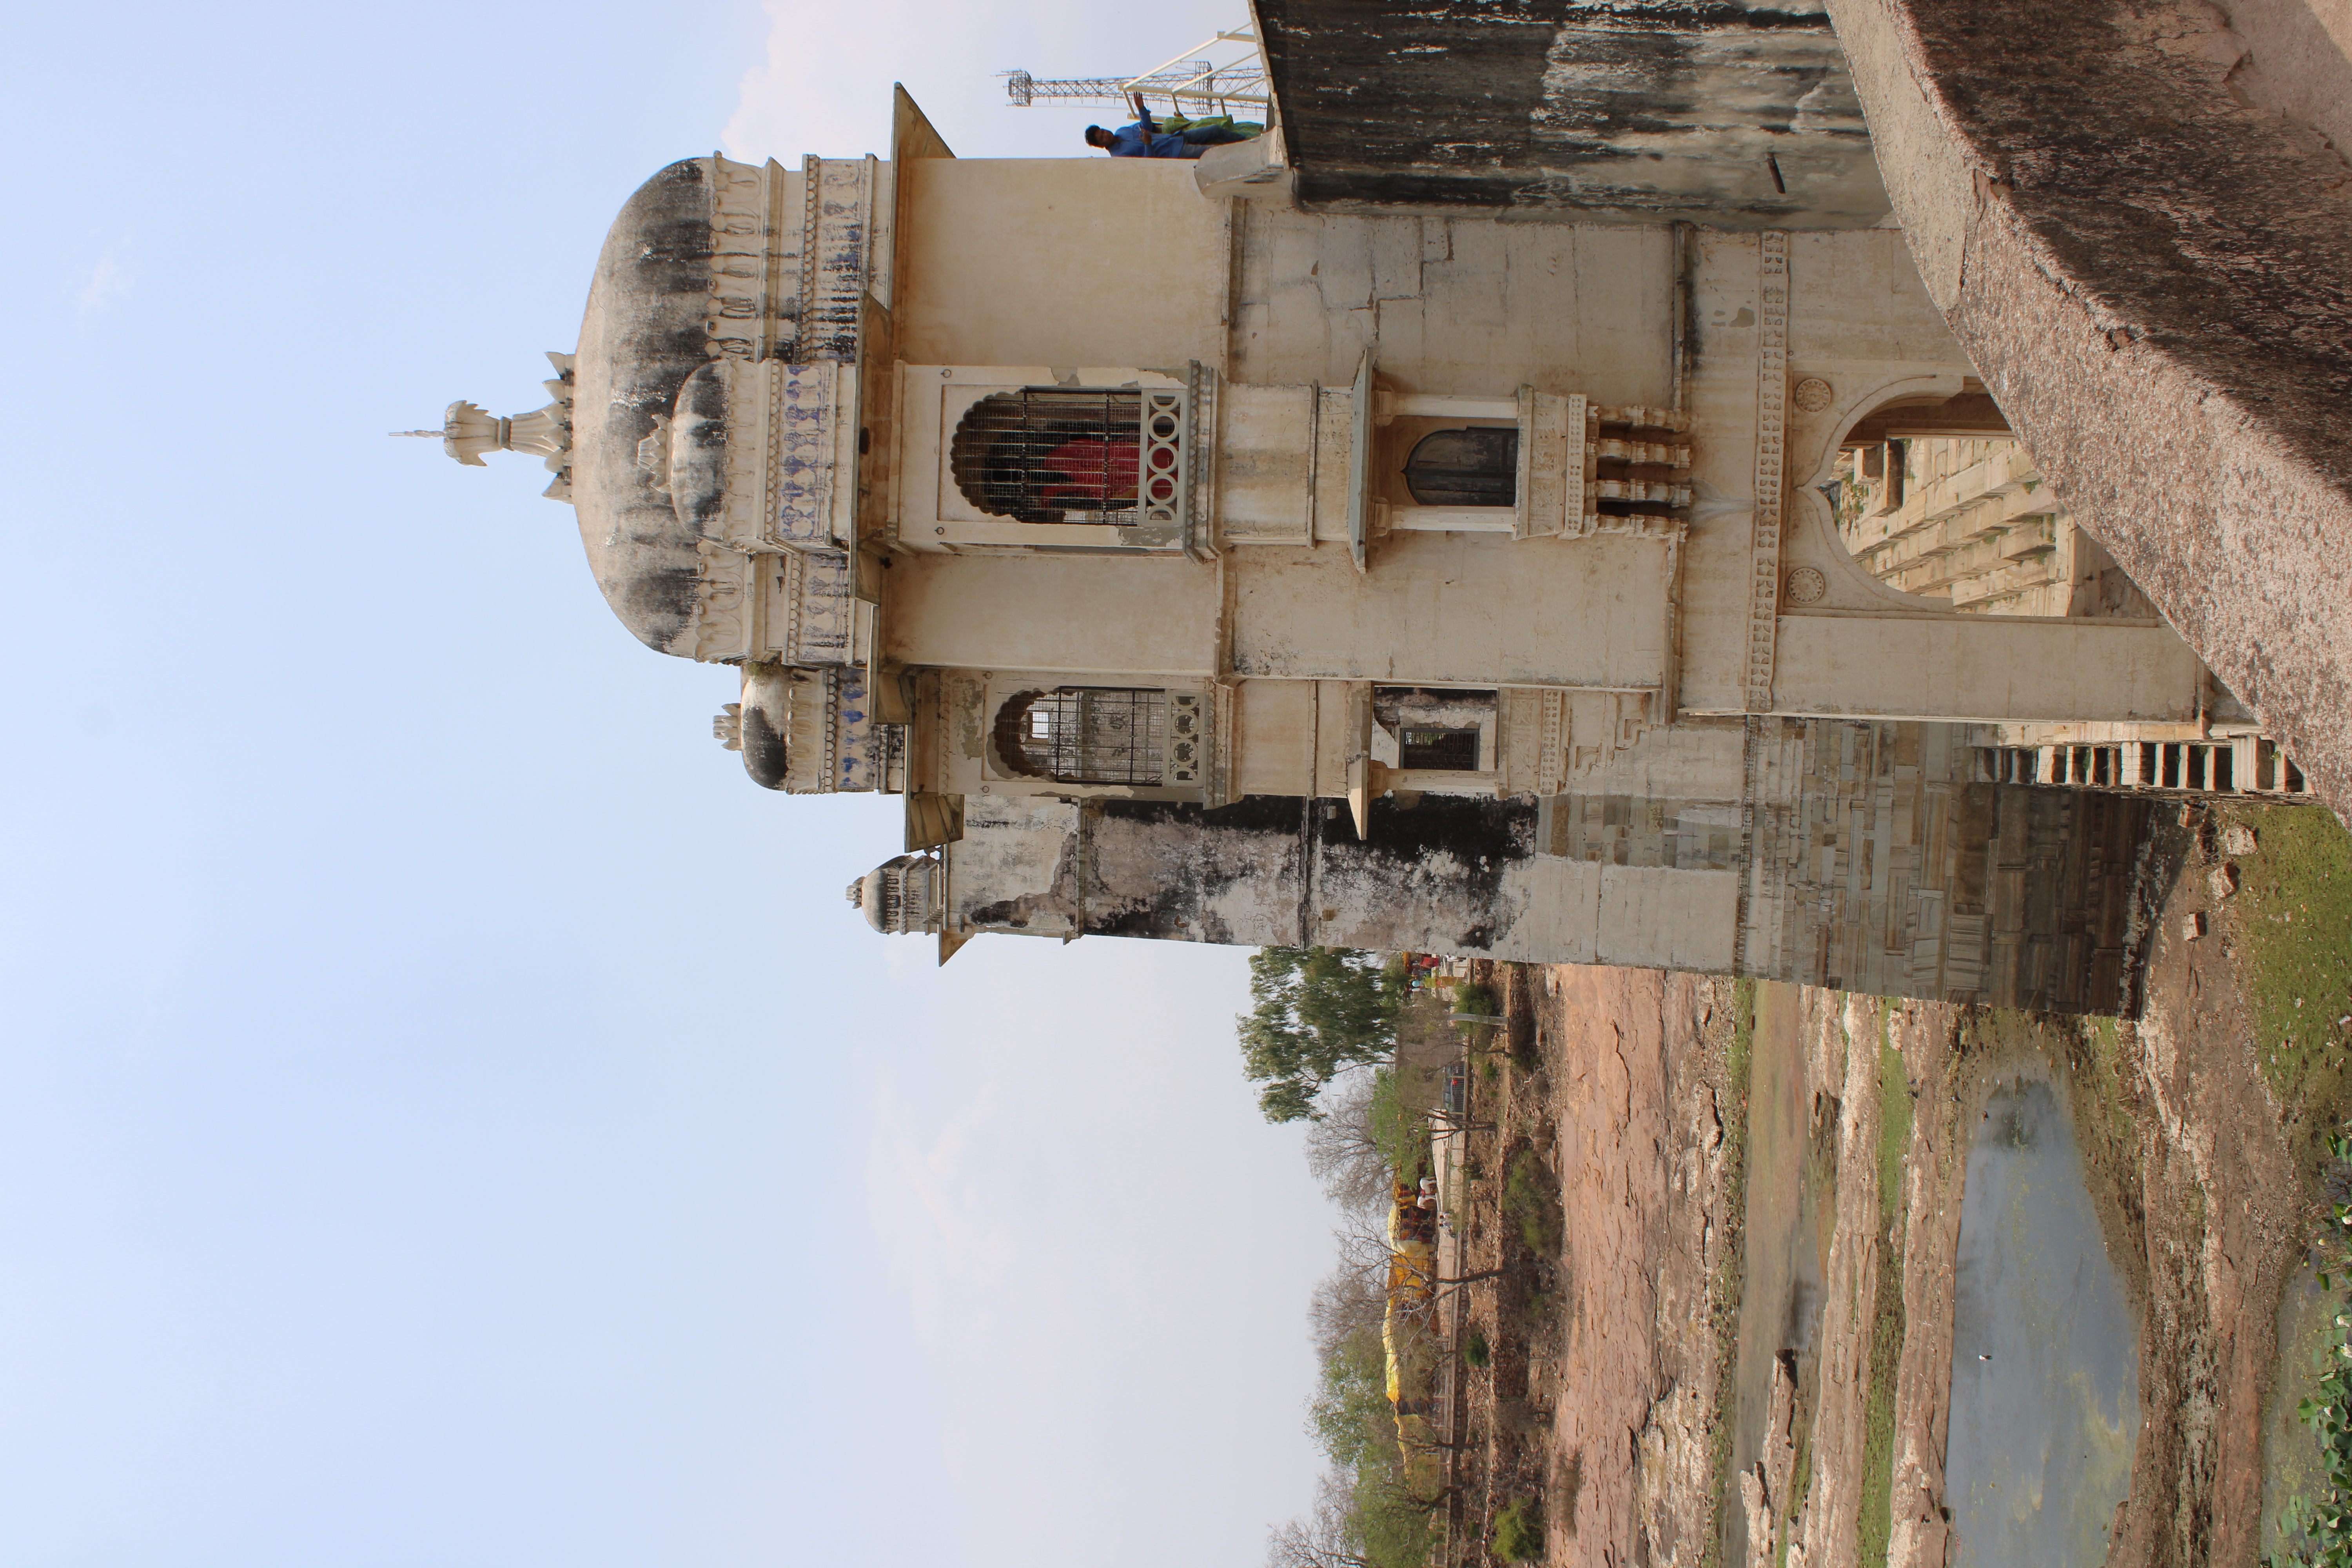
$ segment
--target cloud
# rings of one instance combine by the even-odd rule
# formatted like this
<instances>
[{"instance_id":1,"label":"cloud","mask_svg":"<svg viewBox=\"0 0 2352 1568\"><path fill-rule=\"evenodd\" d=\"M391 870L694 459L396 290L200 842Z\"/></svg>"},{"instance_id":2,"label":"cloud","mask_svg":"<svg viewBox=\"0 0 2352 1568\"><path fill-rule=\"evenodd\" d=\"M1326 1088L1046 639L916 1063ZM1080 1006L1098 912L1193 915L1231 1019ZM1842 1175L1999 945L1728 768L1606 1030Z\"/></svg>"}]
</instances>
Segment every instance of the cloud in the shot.
<instances>
[{"instance_id":1,"label":"cloud","mask_svg":"<svg viewBox=\"0 0 2352 1568\"><path fill-rule=\"evenodd\" d=\"M1328 1266L1328 1215L1300 1163L1295 1132L1262 1123L1233 1052L1231 1017L1245 985L1242 955L1231 950L1089 939L1074 946L995 937L935 973L935 1017L951 1020L942 1049L875 1063L868 1087L867 1200L876 1239L918 1327L911 1354L938 1399L930 1436L948 1476L969 1562L983 1568L1074 1568L1099 1558L1102 1541L1145 1535L1126 1558L1143 1568L1259 1553L1265 1521L1302 1507L1316 1468L1298 1417L1313 1373L1302 1321L1311 1279ZM1039 1541L1035 1512L1050 1498L1061 1519L1050 1546Z\"/></svg>"},{"instance_id":2,"label":"cloud","mask_svg":"<svg viewBox=\"0 0 2352 1568\"><path fill-rule=\"evenodd\" d=\"M126 229L106 242L84 274L75 292L77 313L85 318L98 314L129 295L137 281L140 268L133 251L136 235Z\"/></svg>"},{"instance_id":3,"label":"cloud","mask_svg":"<svg viewBox=\"0 0 2352 1568\"><path fill-rule=\"evenodd\" d=\"M1020 67L1043 77L1121 76L1141 70L1247 17L1243 0L1173 0L1150 9L1104 6L1090 0L1028 0L1019 7L940 4L940 0L872 0L855 7L814 8L798 0L765 0L772 26L762 58L744 74L736 106L719 139L730 157L755 161L772 156L792 168L804 152L824 156L889 155L892 80L903 83L959 156L1087 156L1077 132L1107 111L1103 105L1052 104L1015 110L1009 103L1001 73Z\"/></svg>"}]
</instances>

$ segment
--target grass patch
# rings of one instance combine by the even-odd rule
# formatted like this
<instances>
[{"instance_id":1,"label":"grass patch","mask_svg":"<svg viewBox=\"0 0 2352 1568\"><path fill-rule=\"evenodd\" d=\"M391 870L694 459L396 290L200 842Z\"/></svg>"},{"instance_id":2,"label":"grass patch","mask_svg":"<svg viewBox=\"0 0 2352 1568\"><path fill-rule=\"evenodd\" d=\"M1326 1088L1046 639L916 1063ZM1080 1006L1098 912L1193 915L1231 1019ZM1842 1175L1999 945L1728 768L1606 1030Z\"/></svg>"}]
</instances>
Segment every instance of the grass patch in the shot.
<instances>
[{"instance_id":1,"label":"grass patch","mask_svg":"<svg viewBox=\"0 0 2352 1568\"><path fill-rule=\"evenodd\" d=\"M1891 1038L1891 1006L1878 1005L1880 1133L1878 1169L1879 1214L1889 1238L1878 1248L1858 1521L1861 1562L1885 1563L1891 1533L1891 1498L1896 1384L1906 1330L1902 1287L1903 1177L1912 1132L1913 1107L1906 1063Z\"/></svg>"},{"instance_id":2,"label":"grass patch","mask_svg":"<svg viewBox=\"0 0 2352 1568\"><path fill-rule=\"evenodd\" d=\"M2330 1163L2321 1139L2352 1116L2352 1071L2347 1071L2347 1050L2352 1033L2336 1020L2352 1013L2352 838L2326 810L2316 806L2242 806L2217 813L2217 826L2251 826L2258 836L2255 852L2236 857L2242 888L2234 902L2244 994L2255 1027L2258 1061L2281 1101L2305 1112L2298 1153L2306 1181L2315 1181Z\"/></svg>"},{"instance_id":3,"label":"grass patch","mask_svg":"<svg viewBox=\"0 0 2352 1568\"><path fill-rule=\"evenodd\" d=\"M1544 1549L1544 1535L1539 1511L1530 1499L1517 1499L1502 1509L1496 1515L1490 1546L1495 1555L1505 1562L1528 1562L1541 1556Z\"/></svg>"},{"instance_id":4,"label":"grass patch","mask_svg":"<svg viewBox=\"0 0 2352 1568\"><path fill-rule=\"evenodd\" d=\"M1881 1219L1891 1226L1903 1215L1903 1177L1913 1130L1914 1111L1906 1065L1891 1039L1891 1008L1879 1004L1879 1079L1880 1126L1878 1169Z\"/></svg>"},{"instance_id":5,"label":"grass patch","mask_svg":"<svg viewBox=\"0 0 2352 1568\"><path fill-rule=\"evenodd\" d=\"M1723 1508L1739 1494L1732 1468L1738 1365L1738 1322L1744 1286L1745 1153L1748 1146L1748 1097L1754 1032L1756 981L1742 978L1734 984L1732 1030L1725 1047L1723 1101L1719 1109L1725 1120L1724 1249L1709 1288L1709 1324L1715 1338L1719 1410L1710 1434L1712 1470L1717 1480L1697 1568L1720 1568L1723 1552Z\"/></svg>"},{"instance_id":6,"label":"grass patch","mask_svg":"<svg viewBox=\"0 0 2352 1568\"><path fill-rule=\"evenodd\" d=\"M1891 1536L1891 1500L1896 1386L1906 1328L1900 1254L1896 1247L1881 1247L1876 1274L1858 1519L1860 1562L1885 1563Z\"/></svg>"}]
</instances>

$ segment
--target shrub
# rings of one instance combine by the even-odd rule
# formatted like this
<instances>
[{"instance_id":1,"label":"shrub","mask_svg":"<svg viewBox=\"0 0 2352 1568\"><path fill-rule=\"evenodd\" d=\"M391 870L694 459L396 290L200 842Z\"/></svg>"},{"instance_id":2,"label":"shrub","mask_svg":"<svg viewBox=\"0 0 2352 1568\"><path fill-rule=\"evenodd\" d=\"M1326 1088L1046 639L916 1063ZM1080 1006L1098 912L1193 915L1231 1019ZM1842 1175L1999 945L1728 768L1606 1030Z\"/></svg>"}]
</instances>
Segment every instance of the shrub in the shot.
<instances>
[{"instance_id":1,"label":"shrub","mask_svg":"<svg viewBox=\"0 0 2352 1568\"><path fill-rule=\"evenodd\" d=\"M1520 1499L1511 1502L1497 1513L1490 1547L1496 1556L1506 1562L1529 1562L1541 1556L1544 1547L1544 1534L1539 1515L1529 1500Z\"/></svg>"},{"instance_id":2,"label":"shrub","mask_svg":"<svg viewBox=\"0 0 2352 1568\"><path fill-rule=\"evenodd\" d=\"M1463 1358L1467 1364L1475 1369L1484 1370L1489 1366L1491 1359L1490 1346L1482 1331L1474 1329L1467 1337L1463 1351Z\"/></svg>"},{"instance_id":3,"label":"shrub","mask_svg":"<svg viewBox=\"0 0 2352 1568\"><path fill-rule=\"evenodd\" d=\"M1531 1151L1523 1151L1512 1157L1507 1170L1502 1204L1504 1214L1517 1225L1522 1242L1530 1251L1543 1256L1558 1251L1559 1240L1554 1212L1557 1201L1546 1167Z\"/></svg>"}]
</instances>

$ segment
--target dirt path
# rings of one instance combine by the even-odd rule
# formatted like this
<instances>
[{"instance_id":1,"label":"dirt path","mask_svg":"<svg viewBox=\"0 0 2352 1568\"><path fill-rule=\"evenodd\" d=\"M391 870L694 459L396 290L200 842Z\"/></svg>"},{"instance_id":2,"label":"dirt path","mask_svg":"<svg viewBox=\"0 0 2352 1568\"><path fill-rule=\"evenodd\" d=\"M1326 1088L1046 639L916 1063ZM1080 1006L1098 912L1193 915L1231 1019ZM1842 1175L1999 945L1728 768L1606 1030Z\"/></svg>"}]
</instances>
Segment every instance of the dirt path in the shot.
<instances>
[{"instance_id":1,"label":"dirt path","mask_svg":"<svg viewBox=\"0 0 2352 1568\"><path fill-rule=\"evenodd\" d=\"M1558 1121L1558 1162L1567 1247L1565 1353L1551 1381L1555 1393L1551 1435L1556 1473L1579 1477L1572 1503L1555 1482L1553 1563L1604 1563L1634 1537L1638 1515L1636 1445L1659 1389L1656 1277L1666 1183L1666 1109L1661 976L1646 972L1577 969L1550 971L1544 1044L1555 1079L1552 1103Z\"/></svg>"},{"instance_id":2,"label":"dirt path","mask_svg":"<svg viewBox=\"0 0 2352 1568\"><path fill-rule=\"evenodd\" d=\"M1721 1199L1726 1139L1705 1038L1719 1010L1718 986L1651 972L1561 966L1546 972L1540 1014L1566 1243L1559 1309L1566 1321L1558 1364L1530 1367L1530 1385L1551 1390L1550 1563L1563 1565L1690 1561L1711 1525L1717 1360L1711 1336L1690 1330L1708 1321L1711 1283L1725 1249Z\"/></svg>"}]
</instances>

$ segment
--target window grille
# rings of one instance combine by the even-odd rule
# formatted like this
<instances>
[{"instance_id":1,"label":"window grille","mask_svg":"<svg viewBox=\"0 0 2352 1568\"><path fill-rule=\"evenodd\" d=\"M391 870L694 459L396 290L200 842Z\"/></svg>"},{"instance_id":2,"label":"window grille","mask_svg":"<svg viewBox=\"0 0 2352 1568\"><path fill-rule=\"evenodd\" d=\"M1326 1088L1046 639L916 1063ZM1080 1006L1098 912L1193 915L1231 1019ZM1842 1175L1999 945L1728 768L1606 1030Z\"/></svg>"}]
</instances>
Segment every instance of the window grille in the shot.
<instances>
[{"instance_id":1,"label":"window grille","mask_svg":"<svg viewBox=\"0 0 2352 1568\"><path fill-rule=\"evenodd\" d=\"M1424 770L1475 772L1479 765L1479 731L1472 729L1425 727L1404 727L1400 730L1400 767L1405 770Z\"/></svg>"},{"instance_id":2,"label":"window grille","mask_svg":"<svg viewBox=\"0 0 2352 1568\"><path fill-rule=\"evenodd\" d=\"M967 500L984 512L1028 523L1138 524L1147 518L1173 518L1181 485L1183 395L1174 390L1122 391L1035 387L991 395L970 406L951 437L950 457L951 476Z\"/></svg>"},{"instance_id":3,"label":"window grille","mask_svg":"<svg viewBox=\"0 0 2352 1568\"><path fill-rule=\"evenodd\" d=\"M1001 709L994 731L998 755L1012 771L1064 782L1159 785L1168 772L1169 693L1153 689L1063 688L1016 695ZM1198 698L1191 698L1187 714L1197 709ZM1197 742L1187 740L1187 759Z\"/></svg>"},{"instance_id":4,"label":"window grille","mask_svg":"<svg viewBox=\"0 0 2352 1568\"><path fill-rule=\"evenodd\" d=\"M1433 431L1418 440L1405 464L1406 483L1416 504L1430 507L1509 507L1516 504L1518 431L1507 428L1465 427Z\"/></svg>"}]
</instances>

